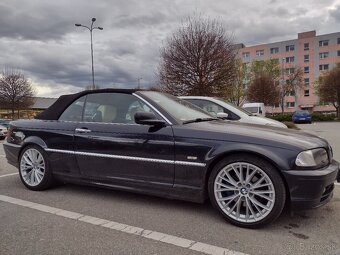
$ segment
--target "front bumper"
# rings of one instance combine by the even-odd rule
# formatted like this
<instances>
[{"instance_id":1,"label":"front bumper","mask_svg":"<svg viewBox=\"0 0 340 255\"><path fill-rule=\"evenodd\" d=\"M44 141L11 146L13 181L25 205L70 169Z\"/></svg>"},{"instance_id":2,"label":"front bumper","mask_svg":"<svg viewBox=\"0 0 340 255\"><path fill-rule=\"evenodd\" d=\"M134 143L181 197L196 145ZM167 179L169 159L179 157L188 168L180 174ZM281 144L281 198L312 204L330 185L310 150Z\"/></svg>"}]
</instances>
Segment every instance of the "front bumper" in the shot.
<instances>
[{"instance_id":1,"label":"front bumper","mask_svg":"<svg viewBox=\"0 0 340 255\"><path fill-rule=\"evenodd\" d=\"M8 161L8 163L16 167L18 167L18 160L21 147L20 145L13 144L6 141L5 142L3 145L7 161Z\"/></svg>"},{"instance_id":2,"label":"front bumper","mask_svg":"<svg viewBox=\"0 0 340 255\"><path fill-rule=\"evenodd\" d=\"M302 209L315 208L323 205L329 202L333 196L334 184L336 181L340 182L340 175L339 164L337 161L333 160L331 164L327 167L319 170L295 170L287 171L283 172L288 185L291 205L292 209Z\"/></svg>"}]
</instances>

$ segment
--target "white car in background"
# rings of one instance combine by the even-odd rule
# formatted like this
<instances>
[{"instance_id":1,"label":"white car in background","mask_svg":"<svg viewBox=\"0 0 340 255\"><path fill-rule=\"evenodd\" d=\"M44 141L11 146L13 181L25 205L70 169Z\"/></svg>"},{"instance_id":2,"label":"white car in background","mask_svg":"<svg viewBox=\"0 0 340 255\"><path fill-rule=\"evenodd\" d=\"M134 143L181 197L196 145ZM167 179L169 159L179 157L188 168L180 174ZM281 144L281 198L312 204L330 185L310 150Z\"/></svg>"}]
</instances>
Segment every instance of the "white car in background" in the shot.
<instances>
[{"instance_id":1,"label":"white car in background","mask_svg":"<svg viewBox=\"0 0 340 255\"><path fill-rule=\"evenodd\" d=\"M215 116L219 116L223 117L223 114L227 114L226 119L245 123L265 125L273 126L283 128L287 128L286 125L278 121L264 117L260 116L255 116L243 109L235 105L218 98L199 96L183 96L178 98L180 98L189 102L203 109L211 114Z\"/></svg>"}]
</instances>

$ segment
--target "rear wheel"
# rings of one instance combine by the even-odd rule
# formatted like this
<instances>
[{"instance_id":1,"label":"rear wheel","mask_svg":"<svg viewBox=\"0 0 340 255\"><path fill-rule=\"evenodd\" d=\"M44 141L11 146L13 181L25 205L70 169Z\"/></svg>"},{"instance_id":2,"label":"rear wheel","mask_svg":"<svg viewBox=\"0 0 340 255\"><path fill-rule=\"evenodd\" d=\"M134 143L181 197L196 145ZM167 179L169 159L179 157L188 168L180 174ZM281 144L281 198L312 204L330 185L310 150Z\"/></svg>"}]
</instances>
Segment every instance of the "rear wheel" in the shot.
<instances>
[{"instance_id":1,"label":"rear wheel","mask_svg":"<svg viewBox=\"0 0 340 255\"><path fill-rule=\"evenodd\" d=\"M214 168L210 176L208 186L210 199L215 207L219 210L226 220L237 226L252 228L256 228L261 227L275 220L281 213L284 207L286 194L284 184L276 169L270 164L264 160L250 155L245 154L241 155L235 155L227 158L218 163Z\"/></svg>"},{"instance_id":2,"label":"rear wheel","mask_svg":"<svg viewBox=\"0 0 340 255\"><path fill-rule=\"evenodd\" d=\"M53 177L48 164L47 156L44 150L37 146L29 145L22 151L19 160L19 171L20 177L24 185L28 188L32 190L41 191L39 190L44 190L52 186L53 181Z\"/></svg>"}]
</instances>

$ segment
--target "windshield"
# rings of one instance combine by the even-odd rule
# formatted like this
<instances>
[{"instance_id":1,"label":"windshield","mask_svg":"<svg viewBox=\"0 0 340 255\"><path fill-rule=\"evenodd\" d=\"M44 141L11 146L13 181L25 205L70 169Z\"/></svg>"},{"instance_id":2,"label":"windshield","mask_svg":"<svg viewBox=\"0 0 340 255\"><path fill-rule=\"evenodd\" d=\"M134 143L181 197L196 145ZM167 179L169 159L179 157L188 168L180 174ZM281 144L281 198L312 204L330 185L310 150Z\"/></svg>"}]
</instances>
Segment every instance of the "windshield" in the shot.
<instances>
[{"instance_id":1,"label":"windshield","mask_svg":"<svg viewBox=\"0 0 340 255\"><path fill-rule=\"evenodd\" d=\"M217 100L221 101L225 104L226 104L235 109L236 109L241 112L249 116L252 116L252 113L240 107L225 100L221 98L214 98Z\"/></svg>"},{"instance_id":2,"label":"windshield","mask_svg":"<svg viewBox=\"0 0 340 255\"><path fill-rule=\"evenodd\" d=\"M296 111L295 114L298 115L309 115L309 112L306 110L299 110L301 111Z\"/></svg>"},{"instance_id":3,"label":"windshield","mask_svg":"<svg viewBox=\"0 0 340 255\"><path fill-rule=\"evenodd\" d=\"M260 107L244 107L243 109L251 113L258 113L258 108Z\"/></svg>"},{"instance_id":4,"label":"windshield","mask_svg":"<svg viewBox=\"0 0 340 255\"><path fill-rule=\"evenodd\" d=\"M200 119L213 118L215 117L196 106L184 100L178 98L169 94L162 93L153 91L141 91L140 93L144 95L156 103L164 110L170 114L173 118L182 123L191 120Z\"/></svg>"}]
</instances>

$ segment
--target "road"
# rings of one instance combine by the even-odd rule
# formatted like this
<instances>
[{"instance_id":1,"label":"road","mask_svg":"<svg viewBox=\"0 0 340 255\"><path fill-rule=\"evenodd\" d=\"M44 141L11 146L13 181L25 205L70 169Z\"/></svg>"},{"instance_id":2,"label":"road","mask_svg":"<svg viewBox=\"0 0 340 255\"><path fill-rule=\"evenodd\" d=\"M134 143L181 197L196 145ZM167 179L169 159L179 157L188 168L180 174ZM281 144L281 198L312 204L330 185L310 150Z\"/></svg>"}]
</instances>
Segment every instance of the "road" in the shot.
<instances>
[{"instance_id":1,"label":"road","mask_svg":"<svg viewBox=\"0 0 340 255\"><path fill-rule=\"evenodd\" d=\"M333 200L327 205L319 209L299 212L292 215L287 211L273 224L260 230L252 230L235 227L224 221L208 202L201 204L172 200L91 187L72 185L61 185L43 192L33 192L25 188L17 175L9 175L18 171L6 163L2 146L0 143L0 254L139 254L224 254L235 254L239 252L250 254L340 254L340 185L336 186ZM310 125L300 125L301 129L320 134L328 139L333 146L336 158L340 161L340 136L336 132L340 127L340 123L319 123ZM117 222L116 227L110 228L104 220ZM95 220L84 216L91 216L99 218ZM35 203L30 205L27 201Z\"/></svg>"}]
</instances>

